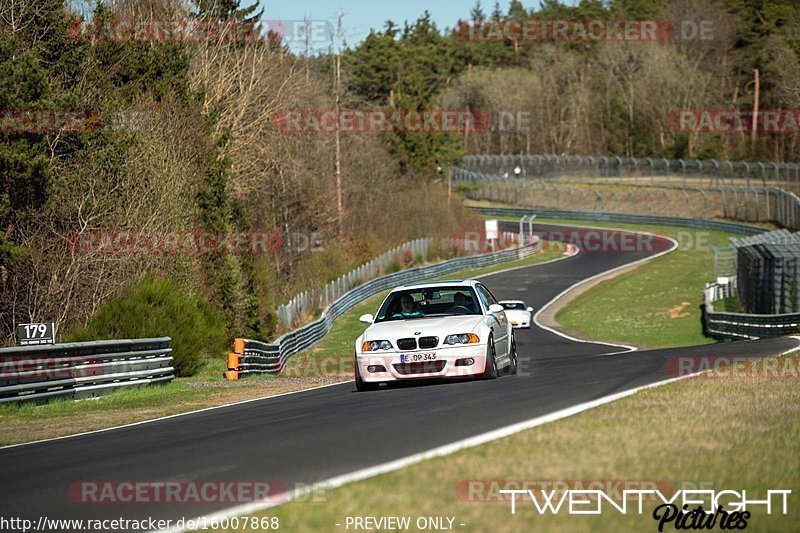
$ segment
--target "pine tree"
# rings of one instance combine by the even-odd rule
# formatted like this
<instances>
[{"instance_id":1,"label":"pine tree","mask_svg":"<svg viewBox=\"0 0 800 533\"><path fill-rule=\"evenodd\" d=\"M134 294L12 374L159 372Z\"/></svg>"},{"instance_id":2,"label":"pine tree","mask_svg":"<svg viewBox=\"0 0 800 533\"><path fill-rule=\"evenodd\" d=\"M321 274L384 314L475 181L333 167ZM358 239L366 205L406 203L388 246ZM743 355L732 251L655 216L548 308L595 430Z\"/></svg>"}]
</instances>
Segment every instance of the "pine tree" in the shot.
<instances>
[{"instance_id":1,"label":"pine tree","mask_svg":"<svg viewBox=\"0 0 800 533\"><path fill-rule=\"evenodd\" d=\"M264 9L258 10L259 4L258 0L252 5L248 7L241 7L241 0L192 0L196 8L194 15L200 17L209 17L214 19L239 22L245 24L253 24L258 22L263 15Z\"/></svg>"},{"instance_id":2,"label":"pine tree","mask_svg":"<svg viewBox=\"0 0 800 533\"><path fill-rule=\"evenodd\" d=\"M496 1L493 10L491 17L493 21L500 21L503 17L502 9L501 8L499 1Z\"/></svg>"},{"instance_id":3,"label":"pine tree","mask_svg":"<svg viewBox=\"0 0 800 533\"><path fill-rule=\"evenodd\" d=\"M476 0L476 2L474 6L470 12L471 21L475 24L479 24L486 20L486 15L482 8L480 0Z\"/></svg>"},{"instance_id":4,"label":"pine tree","mask_svg":"<svg viewBox=\"0 0 800 533\"><path fill-rule=\"evenodd\" d=\"M519 0L511 0L508 13L509 18L516 19L520 19L525 18L528 16L527 12L522 4Z\"/></svg>"}]
</instances>

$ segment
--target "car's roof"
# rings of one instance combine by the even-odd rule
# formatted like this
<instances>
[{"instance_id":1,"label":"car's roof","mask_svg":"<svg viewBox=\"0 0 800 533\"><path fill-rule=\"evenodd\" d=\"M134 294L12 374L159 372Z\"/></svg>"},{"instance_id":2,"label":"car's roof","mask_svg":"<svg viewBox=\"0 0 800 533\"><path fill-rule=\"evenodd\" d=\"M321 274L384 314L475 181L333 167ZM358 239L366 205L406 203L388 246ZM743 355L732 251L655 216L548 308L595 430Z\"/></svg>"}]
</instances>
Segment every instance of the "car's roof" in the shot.
<instances>
[{"instance_id":1,"label":"car's roof","mask_svg":"<svg viewBox=\"0 0 800 533\"><path fill-rule=\"evenodd\" d=\"M422 282L399 286L395 288L392 292L403 290L408 290L420 288L450 287L456 286L459 287L471 287L480 282L474 280L441 280L443 281Z\"/></svg>"},{"instance_id":2,"label":"car's roof","mask_svg":"<svg viewBox=\"0 0 800 533\"><path fill-rule=\"evenodd\" d=\"M520 300L501 300L497 303L503 304L504 303L511 303L515 304L517 303L522 304L526 303L524 301Z\"/></svg>"}]
</instances>

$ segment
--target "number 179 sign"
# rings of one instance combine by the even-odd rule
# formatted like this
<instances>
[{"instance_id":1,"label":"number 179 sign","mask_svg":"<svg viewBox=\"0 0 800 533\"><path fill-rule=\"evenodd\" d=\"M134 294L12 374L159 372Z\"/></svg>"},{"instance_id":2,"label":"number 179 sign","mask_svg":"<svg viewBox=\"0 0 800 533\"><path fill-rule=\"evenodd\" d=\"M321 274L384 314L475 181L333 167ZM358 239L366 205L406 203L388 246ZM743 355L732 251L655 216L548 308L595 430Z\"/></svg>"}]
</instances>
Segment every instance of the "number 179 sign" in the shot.
<instances>
[{"instance_id":1,"label":"number 179 sign","mask_svg":"<svg viewBox=\"0 0 800 533\"><path fill-rule=\"evenodd\" d=\"M32 324L21 324L17 325L17 337L20 345L55 344L55 330L54 323L34 323Z\"/></svg>"}]
</instances>

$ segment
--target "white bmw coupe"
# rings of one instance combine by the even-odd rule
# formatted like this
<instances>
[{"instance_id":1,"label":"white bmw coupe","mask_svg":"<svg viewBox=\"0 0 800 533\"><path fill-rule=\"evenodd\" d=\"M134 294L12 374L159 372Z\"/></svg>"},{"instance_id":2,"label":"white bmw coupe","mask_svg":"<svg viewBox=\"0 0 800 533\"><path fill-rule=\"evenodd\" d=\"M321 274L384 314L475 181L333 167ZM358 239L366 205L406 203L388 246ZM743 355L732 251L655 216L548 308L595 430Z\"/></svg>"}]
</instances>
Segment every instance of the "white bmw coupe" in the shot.
<instances>
[{"instance_id":1,"label":"white bmw coupe","mask_svg":"<svg viewBox=\"0 0 800 533\"><path fill-rule=\"evenodd\" d=\"M358 391L377 389L381 383L420 379L475 377L494 379L502 369L504 373L517 374L517 357L514 333L503 308L488 289L477 280L423 283L398 287L389 294L380 307L376 316L369 314L361 316L360 321L371 325L355 341L355 380Z\"/></svg>"}]
</instances>

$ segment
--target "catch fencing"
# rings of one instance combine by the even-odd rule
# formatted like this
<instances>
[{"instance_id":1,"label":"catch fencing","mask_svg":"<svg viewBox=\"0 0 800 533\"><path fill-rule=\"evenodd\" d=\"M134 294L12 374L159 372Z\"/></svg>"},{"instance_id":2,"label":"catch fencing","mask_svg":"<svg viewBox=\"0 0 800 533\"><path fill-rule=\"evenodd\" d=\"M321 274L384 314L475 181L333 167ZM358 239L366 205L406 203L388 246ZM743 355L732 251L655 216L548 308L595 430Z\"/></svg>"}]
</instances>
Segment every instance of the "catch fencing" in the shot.
<instances>
[{"instance_id":1,"label":"catch fencing","mask_svg":"<svg viewBox=\"0 0 800 533\"><path fill-rule=\"evenodd\" d=\"M0 403L23 402L44 402L57 397L76 399L93 398L118 389L170 382L174 377L172 350L169 346L170 337L148 339L98 341L15 347L0 349Z\"/></svg>"},{"instance_id":2,"label":"catch fencing","mask_svg":"<svg viewBox=\"0 0 800 533\"><path fill-rule=\"evenodd\" d=\"M578 205L595 212L659 213L671 216L736 219L746 221L774 221L790 228L800 228L800 200L795 193L800 191L800 165L789 163L755 163L707 160L671 160L667 159L544 155L500 156L466 156L452 171L452 185L474 200L489 200L536 208L560 209Z\"/></svg>"},{"instance_id":3,"label":"catch fencing","mask_svg":"<svg viewBox=\"0 0 800 533\"><path fill-rule=\"evenodd\" d=\"M781 244L773 243L763 243L738 248L738 269L739 299L747 312L762 314L780 314L800 312L800 293L798 285L800 281L800 244L790 243Z\"/></svg>"},{"instance_id":4,"label":"catch fencing","mask_svg":"<svg viewBox=\"0 0 800 533\"><path fill-rule=\"evenodd\" d=\"M456 180L459 170L468 173L482 173L496 176L542 178L551 180L561 178L589 179L597 183L659 184L687 187L693 186L716 187L773 187L800 192L800 163L738 162L721 160L696 160L652 158L624 158L616 156L595 156L535 154L531 155L471 155L463 158L454 175Z\"/></svg>"},{"instance_id":5,"label":"catch fencing","mask_svg":"<svg viewBox=\"0 0 800 533\"><path fill-rule=\"evenodd\" d=\"M245 339L236 339L234 343L234 353L228 355L225 377L229 380L235 380L242 376L257 373L279 373L284 367L289 357L316 344L326 336L334 320L366 299L398 286L422 281L466 269L484 267L529 256L540 251L538 237L532 237L528 244L499 251L450 259L431 265L423 266L376 277L347 291L339 297L322 313L322 317L309 324L284 335L272 343L267 343Z\"/></svg>"}]
</instances>

